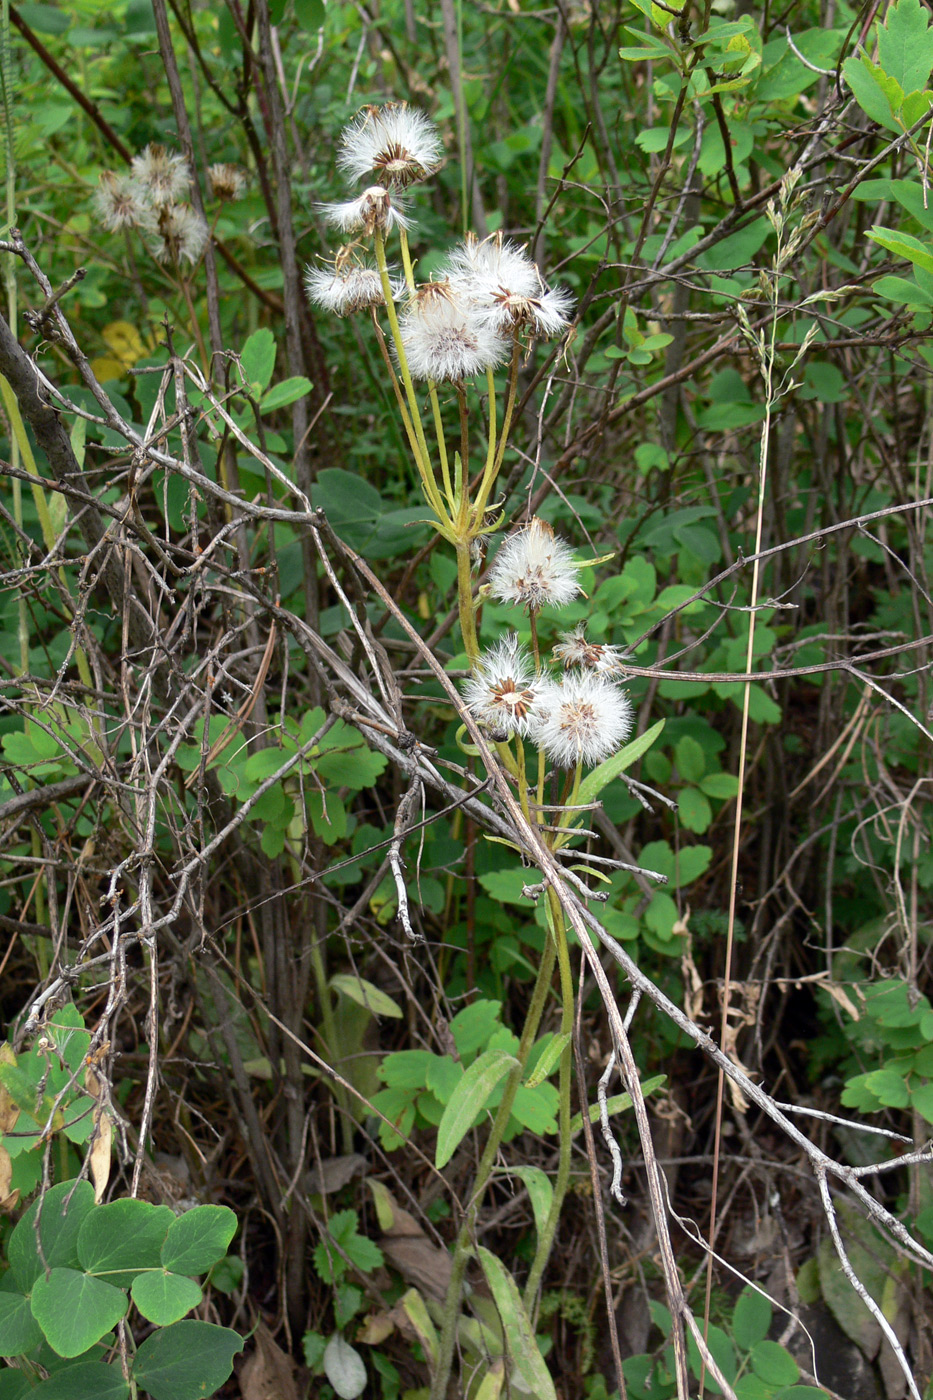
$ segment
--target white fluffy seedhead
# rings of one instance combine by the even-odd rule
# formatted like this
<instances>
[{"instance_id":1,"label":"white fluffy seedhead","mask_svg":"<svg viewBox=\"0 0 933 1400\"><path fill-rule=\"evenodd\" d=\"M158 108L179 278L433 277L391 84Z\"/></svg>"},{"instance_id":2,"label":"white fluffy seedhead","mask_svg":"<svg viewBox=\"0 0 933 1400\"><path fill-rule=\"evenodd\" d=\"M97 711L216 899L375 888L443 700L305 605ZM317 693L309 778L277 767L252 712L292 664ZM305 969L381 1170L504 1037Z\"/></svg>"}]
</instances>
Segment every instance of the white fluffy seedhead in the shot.
<instances>
[{"instance_id":1,"label":"white fluffy seedhead","mask_svg":"<svg viewBox=\"0 0 933 1400\"><path fill-rule=\"evenodd\" d=\"M578 579L579 567L575 562L569 545L557 536L548 523L535 517L530 524L509 537L502 545L489 571L488 582L490 589L499 600L537 610L546 605L561 607L570 602L580 591Z\"/></svg>"},{"instance_id":2,"label":"white fluffy seedhead","mask_svg":"<svg viewBox=\"0 0 933 1400\"><path fill-rule=\"evenodd\" d=\"M339 203L328 203L320 206L326 220L344 233L356 233L361 231L367 235L372 235L376 229L387 233L397 226L406 229L411 228L411 221L386 187L379 185L369 186L357 199Z\"/></svg>"},{"instance_id":3,"label":"white fluffy seedhead","mask_svg":"<svg viewBox=\"0 0 933 1400\"><path fill-rule=\"evenodd\" d=\"M154 207L161 208L179 203L185 199L191 184L190 170L183 156L170 152L160 144L150 144L134 157L131 164L132 175L144 192L145 197Z\"/></svg>"},{"instance_id":4,"label":"white fluffy seedhead","mask_svg":"<svg viewBox=\"0 0 933 1400\"><path fill-rule=\"evenodd\" d=\"M482 655L474 673L465 683L463 689L465 703L477 720L490 730L505 735L526 734L542 682L536 675L529 654L520 646L516 634L511 633Z\"/></svg>"},{"instance_id":5,"label":"white fluffy seedhead","mask_svg":"<svg viewBox=\"0 0 933 1400\"><path fill-rule=\"evenodd\" d=\"M561 641L553 647L553 656L566 668L580 668L602 674L611 674L619 669L621 662L621 653L618 647L588 641L585 635L585 625L581 623L572 631L562 635Z\"/></svg>"},{"instance_id":6,"label":"white fluffy seedhead","mask_svg":"<svg viewBox=\"0 0 933 1400\"><path fill-rule=\"evenodd\" d=\"M497 234L481 242L471 235L450 254L445 271L452 284L472 301L489 325L500 335L521 330L535 338L553 338L563 334L569 326L574 304L573 296L564 288L548 288L541 277L537 267L522 249Z\"/></svg>"},{"instance_id":7,"label":"white fluffy seedhead","mask_svg":"<svg viewBox=\"0 0 933 1400\"><path fill-rule=\"evenodd\" d=\"M501 363L508 353L508 345L475 312L471 305L454 294L445 282L424 287L413 301L402 322L401 336L407 362L413 379L461 382L483 373Z\"/></svg>"},{"instance_id":8,"label":"white fluffy seedhead","mask_svg":"<svg viewBox=\"0 0 933 1400\"><path fill-rule=\"evenodd\" d=\"M156 229L156 214L146 198L143 188L132 174L117 175L109 170L101 173L95 202L105 228L114 231L124 228L136 228L148 233Z\"/></svg>"},{"instance_id":9,"label":"white fluffy seedhead","mask_svg":"<svg viewBox=\"0 0 933 1400\"><path fill-rule=\"evenodd\" d=\"M322 268L307 268L305 275L305 286L310 300L323 309L344 316L373 307L384 305L385 301L382 282L378 269L347 258L340 253L335 265ZM404 280L390 276L390 285L393 299L397 299L404 294Z\"/></svg>"},{"instance_id":10,"label":"white fluffy seedhead","mask_svg":"<svg viewBox=\"0 0 933 1400\"><path fill-rule=\"evenodd\" d=\"M164 206L158 212L158 229L161 239L155 255L162 261L172 261L179 263L184 260L193 264L199 261L205 250L209 237L209 230L206 221L189 204Z\"/></svg>"},{"instance_id":11,"label":"white fluffy seedhead","mask_svg":"<svg viewBox=\"0 0 933 1400\"><path fill-rule=\"evenodd\" d=\"M394 103L381 107L367 106L341 135L341 145L337 160L339 167L355 180L371 179L374 175L382 185L402 189L426 178L438 168L443 148L438 130L425 114L402 103Z\"/></svg>"},{"instance_id":12,"label":"white fluffy seedhead","mask_svg":"<svg viewBox=\"0 0 933 1400\"><path fill-rule=\"evenodd\" d=\"M592 672L575 671L567 674L560 682L548 681L543 687L530 717L529 732L535 743L543 749L549 761L563 768L596 765L617 752L631 732L633 724L633 708L626 694L605 677Z\"/></svg>"}]
</instances>

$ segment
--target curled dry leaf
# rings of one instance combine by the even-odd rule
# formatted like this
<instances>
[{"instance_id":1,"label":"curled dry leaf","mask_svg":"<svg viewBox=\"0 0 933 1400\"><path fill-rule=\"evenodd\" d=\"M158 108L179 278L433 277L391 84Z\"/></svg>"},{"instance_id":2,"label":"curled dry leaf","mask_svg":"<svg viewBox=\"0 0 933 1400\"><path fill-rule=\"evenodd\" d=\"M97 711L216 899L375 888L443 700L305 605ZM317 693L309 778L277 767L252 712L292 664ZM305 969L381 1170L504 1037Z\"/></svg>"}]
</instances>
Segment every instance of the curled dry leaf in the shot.
<instances>
[{"instance_id":1,"label":"curled dry leaf","mask_svg":"<svg viewBox=\"0 0 933 1400\"><path fill-rule=\"evenodd\" d=\"M293 1361L278 1345L264 1322L259 1320L254 1335L256 1346L239 1370L239 1382L242 1400L300 1400L293 1373Z\"/></svg>"}]
</instances>

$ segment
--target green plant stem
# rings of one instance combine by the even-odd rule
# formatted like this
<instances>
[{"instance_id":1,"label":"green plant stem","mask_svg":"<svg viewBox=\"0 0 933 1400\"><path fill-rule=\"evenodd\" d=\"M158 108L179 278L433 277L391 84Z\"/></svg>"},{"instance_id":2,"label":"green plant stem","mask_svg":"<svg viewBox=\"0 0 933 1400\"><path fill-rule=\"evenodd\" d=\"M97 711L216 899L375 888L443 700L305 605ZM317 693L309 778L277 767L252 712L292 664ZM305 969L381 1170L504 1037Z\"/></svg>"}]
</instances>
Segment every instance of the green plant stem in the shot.
<instances>
[{"instance_id":1,"label":"green plant stem","mask_svg":"<svg viewBox=\"0 0 933 1400\"><path fill-rule=\"evenodd\" d=\"M516 1092L524 1075L526 1064L540 1024L547 998L556 955L554 940L549 938L540 964L517 1054L517 1064L509 1074L477 1171L471 1197L455 1244L451 1277L443 1307L443 1319L438 1351L438 1361L430 1392L430 1400L446 1400L459 1316L462 1286L466 1268L471 1252L476 1222L484 1193L509 1119Z\"/></svg>"},{"instance_id":2,"label":"green plant stem","mask_svg":"<svg viewBox=\"0 0 933 1400\"><path fill-rule=\"evenodd\" d=\"M517 336L513 340L512 356L509 368L506 400L502 423L497 439L495 452L488 457L476 499L475 512L477 523L481 522L501 467L510 432L516 397L521 348ZM488 381L492 381L491 370ZM494 396L491 391L490 395L491 401Z\"/></svg>"},{"instance_id":3,"label":"green plant stem","mask_svg":"<svg viewBox=\"0 0 933 1400\"><path fill-rule=\"evenodd\" d=\"M549 1259L569 1182L572 1144L571 1113L572 1046L570 1038L573 1030L575 1001L563 910L553 888L547 890L550 936L556 949L561 989L561 1034L569 1036L560 1057L558 1089L559 1095L558 1127L559 1139L559 1159L552 1199L547 1218L541 1230L525 1289L524 1300L526 1310L531 1317L544 1269Z\"/></svg>"},{"instance_id":4,"label":"green plant stem","mask_svg":"<svg viewBox=\"0 0 933 1400\"><path fill-rule=\"evenodd\" d=\"M339 1043L331 996L320 942L315 936L309 940L312 971L319 1002L327 1047L336 1067L341 1061L341 1047ZM353 1149L353 1124L347 1092L341 1083L335 1082L332 1087L334 1095L341 1110L341 1137L344 1153L350 1153Z\"/></svg>"},{"instance_id":5,"label":"green plant stem","mask_svg":"<svg viewBox=\"0 0 933 1400\"><path fill-rule=\"evenodd\" d=\"M476 666L480 652L476 628L473 592L470 543L466 538L459 538L456 545L458 580L458 605L461 630L464 646L472 668Z\"/></svg>"},{"instance_id":6,"label":"green plant stem","mask_svg":"<svg viewBox=\"0 0 933 1400\"><path fill-rule=\"evenodd\" d=\"M443 484L451 514L456 514L458 504L450 479L448 458L441 411L435 384L431 381L428 386L429 397L431 405L436 437Z\"/></svg>"}]
</instances>

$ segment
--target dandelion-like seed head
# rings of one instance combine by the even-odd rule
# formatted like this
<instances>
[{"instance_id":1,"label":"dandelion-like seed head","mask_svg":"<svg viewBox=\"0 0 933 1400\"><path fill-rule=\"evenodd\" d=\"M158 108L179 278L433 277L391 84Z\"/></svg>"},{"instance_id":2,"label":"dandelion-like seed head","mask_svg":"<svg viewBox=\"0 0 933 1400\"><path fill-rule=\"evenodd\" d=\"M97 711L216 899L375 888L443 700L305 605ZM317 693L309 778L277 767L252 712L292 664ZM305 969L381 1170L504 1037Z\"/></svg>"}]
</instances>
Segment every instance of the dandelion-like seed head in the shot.
<instances>
[{"instance_id":1,"label":"dandelion-like seed head","mask_svg":"<svg viewBox=\"0 0 933 1400\"><path fill-rule=\"evenodd\" d=\"M99 186L96 196L96 204L105 228L112 231L129 227L152 231L155 226L155 214L147 202L139 182L131 174L117 175L109 170L100 174Z\"/></svg>"},{"instance_id":2,"label":"dandelion-like seed head","mask_svg":"<svg viewBox=\"0 0 933 1400\"><path fill-rule=\"evenodd\" d=\"M577 765L594 766L617 752L631 732L633 724L633 708L626 694L604 676L591 672L574 671L566 674L560 683L548 681L543 687L529 718L529 733L536 744L543 749L549 761L567 769Z\"/></svg>"},{"instance_id":3,"label":"dandelion-like seed head","mask_svg":"<svg viewBox=\"0 0 933 1400\"><path fill-rule=\"evenodd\" d=\"M212 196L223 203L240 199L246 188L246 175L240 167L227 163L215 163L208 168L208 175Z\"/></svg>"},{"instance_id":4,"label":"dandelion-like seed head","mask_svg":"<svg viewBox=\"0 0 933 1400\"><path fill-rule=\"evenodd\" d=\"M183 259L193 264L200 260L208 241L209 232L207 223L189 204L167 205L159 210L158 229L161 239L155 255L162 261L172 261L179 264Z\"/></svg>"},{"instance_id":5,"label":"dandelion-like seed head","mask_svg":"<svg viewBox=\"0 0 933 1400\"><path fill-rule=\"evenodd\" d=\"M496 234L480 242L471 235L449 255L446 271L452 283L468 295L494 330L501 334L524 330L537 338L555 338L569 327L574 301L572 295L563 288L548 288L532 260L516 245Z\"/></svg>"},{"instance_id":6,"label":"dandelion-like seed head","mask_svg":"<svg viewBox=\"0 0 933 1400\"><path fill-rule=\"evenodd\" d=\"M340 249L333 267L306 269L305 284L310 300L324 309L343 316L384 304L385 300L381 278L378 269L356 260L349 249ZM405 293L404 279L390 275L390 283L393 299L398 299Z\"/></svg>"},{"instance_id":7,"label":"dandelion-like seed head","mask_svg":"<svg viewBox=\"0 0 933 1400\"><path fill-rule=\"evenodd\" d=\"M477 316L471 306L446 290L429 296L417 295L405 316L401 330L401 338L410 372L414 379L461 382L494 367L504 359L508 351L507 343Z\"/></svg>"},{"instance_id":8,"label":"dandelion-like seed head","mask_svg":"<svg viewBox=\"0 0 933 1400\"><path fill-rule=\"evenodd\" d=\"M443 148L438 130L425 114L402 103L393 103L382 107L368 106L342 134L337 163L352 179L367 179L375 173L381 184L401 189L426 178L438 168Z\"/></svg>"},{"instance_id":9,"label":"dandelion-like seed head","mask_svg":"<svg viewBox=\"0 0 933 1400\"><path fill-rule=\"evenodd\" d=\"M530 524L509 537L500 548L488 575L488 582L493 594L503 602L520 604L529 609L537 610L546 604L557 607L565 606L581 591L578 579L579 567L575 562L569 545L557 536L547 522L535 517Z\"/></svg>"},{"instance_id":10,"label":"dandelion-like seed head","mask_svg":"<svg viewBox=\"0 0 933 1400\"><path fill-rule=\"evenodd\" d=\"M369 186L357 199L339 203L322 204L321 208L325 218L343 233L353 233L361 231L371 236L377 228L386 233L396 226L406 229L411 228L411 221L397 201L393 199L388 189L380 185Z\"/></svg>"},{"instance_id":11,"label":"dandelion-like seed head","mask_svg":"<svg viewBox=\"0 0 933 1400\"><path fill-rule=\"evenodd\" d=\"M516 634L511 633L484 654L479 660L476 671L463 686L464 701L471 712L485 727L498 733L523 735L527 732L541 685L527 651L520 645Z\"/></svg>"},{"instance_id":12,"label":"dandelion-like seed head","mask_svg":"<svg viewBox=\"0 0 933 1400\"><path fill-rule=\"evenodd\" d=\"M190 187L191 177L189 168L183 156L170 152L162 145L150 144L132 159L131 168L133 176L144 190L150 203L159 208L178 203L184 199Z\"/></svg>"},{"instance_id":13,"label":"dandelion-like seed head","mask_svg":"<svg viewBox=\"0 0 933 1400\"><path fill-rule=\"evenodd\" d=\"M562 635L561 642L553 647L553 656L567 668L577 667L603 674L610 674L619 669L621 662L621 654L618 647L600 644L586 640L584 624L580 623L573 631Z\"/></svg>"}]
</instances>

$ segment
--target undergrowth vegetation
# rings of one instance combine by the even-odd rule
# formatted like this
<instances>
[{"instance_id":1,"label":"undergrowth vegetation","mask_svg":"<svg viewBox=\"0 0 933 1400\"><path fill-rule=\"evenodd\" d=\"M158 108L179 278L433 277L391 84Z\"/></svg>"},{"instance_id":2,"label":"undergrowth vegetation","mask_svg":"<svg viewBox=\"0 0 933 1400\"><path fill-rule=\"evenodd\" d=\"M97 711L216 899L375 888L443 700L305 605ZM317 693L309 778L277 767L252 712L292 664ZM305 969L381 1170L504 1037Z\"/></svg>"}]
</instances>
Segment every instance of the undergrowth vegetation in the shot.
<instances>
[{"instance_id":1,"label":"undergrowth vegetation","mask_svg":"<svg viewBox=\"0 0 933 1400\"><path fill-rule=\"evenodd\" d=\"M929 510L933 500L933 211L929 206L933 17L922 0L796 0L780 13L727 0L558 4L300 0L2 2L0 68L5 163L0 402L0 1400L222 1395L423 1400L887 1397L932 1396L933 1044Z\"/></svg>"}]
</instances>

